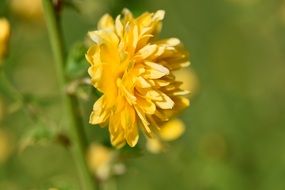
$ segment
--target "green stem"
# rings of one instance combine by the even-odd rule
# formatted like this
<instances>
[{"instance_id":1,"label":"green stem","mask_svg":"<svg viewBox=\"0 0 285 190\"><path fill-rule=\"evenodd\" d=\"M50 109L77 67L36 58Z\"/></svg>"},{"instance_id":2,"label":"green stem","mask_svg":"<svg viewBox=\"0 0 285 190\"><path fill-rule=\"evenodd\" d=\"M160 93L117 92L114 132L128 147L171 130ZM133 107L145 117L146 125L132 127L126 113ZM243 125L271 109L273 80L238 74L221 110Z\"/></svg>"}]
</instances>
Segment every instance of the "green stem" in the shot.
<instances>
[{"instance_id":1,"label":"green stem","mask_svg":"<svg viewBox=\"0 0 285 190\"><path fill-rule=\"evenodd\" d=\"M4 68L0 67L0 78L1 90L2 88L3 92L5 92L7 96L12 98L14 100L18 102L16 103L22 103L24 102L24 98L20 92L15 88L14 87L7 78L7 77L4 71Z\"/></svg>"},{"instance_id":2,"label":"green stem","mask_svg":"<svg viewBox=\"0 0 285 190\"><path fill-rule=\"evenodd\" d=\"M55 60L57 75L58 80L67 114L68 114L68 119L70 122L70 127L69 127L72 137L73 142L74 156L80 175L82 189L87 190L95 190L95 182L87 166L86 161L86 150L88 145L86 135L85 135L79 112L78 103L76 97L67 94L66 92L67 78L64 71L65 59L65 54L63 44L63 39L61 34L60 27L59 18L51 0L42 0L47 27L52 48Z\"/></svg>"}]
</instances>

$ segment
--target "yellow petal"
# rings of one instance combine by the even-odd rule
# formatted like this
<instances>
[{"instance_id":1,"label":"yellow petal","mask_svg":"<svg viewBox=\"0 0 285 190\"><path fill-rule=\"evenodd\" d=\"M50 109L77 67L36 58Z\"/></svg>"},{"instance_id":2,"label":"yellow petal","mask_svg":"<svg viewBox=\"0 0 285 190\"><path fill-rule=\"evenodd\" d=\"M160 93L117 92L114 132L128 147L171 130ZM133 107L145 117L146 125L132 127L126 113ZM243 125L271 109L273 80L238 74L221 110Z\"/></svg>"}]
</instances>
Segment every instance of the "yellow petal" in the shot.
<instances>
[{"instance_id":1,"label":"yellow petal","mask_svg":"<svg viewBox=\"0 0 285 190\"><path fill-rule=\"evenodd\" d=\"M151 69L149 69L149 71L148 69L144 75L145 78L150 79L158 79L166 75L164 74L166 73L163 73L159 71Z\"/></svg>"},{"instance_id":2,"label":"yellow petal","mask_svg":"<svg viewBox=\"0 0 285 190\"><path fill-rule=\"evenodd\" d=\"M153 19L159 21L163 20L165 15L165 11L163 10L159 10L154 14Z\"/></svg>"},{"instance_id":3,"label":"yellow petal","mask_svg":"<svg viewBox=\"0 0 285 190\"><path fill-rule=\"evenodd\" d=\"M164 76L169 74L169 70L165 67L159 64L147 61L144 63L151 69L147 69L145 75L143 75L147 78L152 79L158 79Z\"/></svg>"},{"instance_id":4,"label":"yellow petal","mask_svg":"<svg viewBox=\"0 0 285 190\"><path fill-rule=\"evenodd\" d=\"M118 36L122 37L123 35L123 28L124 30L122 23L121 24L121 19L120 15L118 16L117 17L115 23L116 32Z\"/></svg>"},{"instance_id":5,"label":"yellow petal","mask_svg":"<svg viewBox=\"0 0 285 190\"><path fill-rule=\"evenodd\" d=\"M105 109L104 100L104 95L100 97L95 103L93 107L93 110L90 116L90 120L89 121L90 123L95 125L96 124L104 123L109 117L109 113L108 110Z\"/></svg>"},{"instance_id":6,"label":"yellow petal","mask_svg":"<svg viewBox=\"0 0 285 190\"><path fill-rule=\"evenodd\" d=\"M187 107L191 104L190 103L189 99L188 99L184 97L179 97L176 103L176 105L183 107Z\"/></svg>"},{"instance_id":7,"label":"yellow petal","mask_svg":"<svg viewBox=\"0 0 285 190\"><path fill-rule=\"evenodd\" d=\"M122 12L124 16L125 25L128 21L129 22L133 20L133 15L132 14L128 9L124 8Z\"/></svg>"},{"instance_id":8,"label":"yellow petal","mask_svg":"<svg viewBox=\"0 0 285 190\"><path fill-rule=\"evenodd\" d=\"M151 87L151 85L148 81L143 78L144 77L139 76L136 81L136 85L141 88L147 88Z\"/></svg>"},{"instance_id":9,"label":"yellow petal","mask_svg":"<svg viewBox=\"0 0 285 190\"><path fill-rule=\"evenodd\" d=\"M163 99L162 101L157 101L155 102L157 106L161 108L162 109L172 109L174 106L174 102L170 97L163 93L159 93L162 95Z\"/></svg>"},{"instance_id":10,"label":"yellow petal","mask_svg":"<svg viewBox=\"0 0 285 190\"><path fill-rule=\"evenodd\" d=\"M189 99L188 99L184 97L172 97L172 98L175 103L175 104L172 110L167 109L163 110L163 112L168 118L172 117L190 105L190 103Z\"/></svg>"},{"instance_id":11,"label":"yellow petal","mask_svg":"<svg viewBox=\"0 0 285 190\"><path fill-rule=\"evenodd\" d=\"M87 52L85 56L88 62L92 65L96 64L97 65L101 62L100 59L100 47L99 49L98 45L94 45L90 47Z\"/></svg>"},{"instance_id":12,"label":"yellow petal","mask_svg":"<svg viewBox=\"0 0 285 190\"><path fill-rule=\"evenodd\" d=\"M149 127L149 123L146 118L145 115L141 109L136 106L134 106L135 109L137 114L139 117L141 121L143 129L144 129L145 133L149 136L151 136L152 132L150 128Z\"/></svg>"},{"instance_id":13,"label":"yellow petal","mask_svg":"<svg viewBox=\"0 0 285 190\"><path fill-rule=\"evenodd\" d=\"M98 84L98 83L100 80L102 76L103 68L101 67L92 66L88 68L88 73L91 77L92 84L97 88L100 90L100 88Z\"/></svg>"},{"instance_id":14,"label":"yellow petal","mask_svg":"<svg viewBox=\"0 0 285 190\"><path fill-rule=\"evenodd\" d=\"M110 138L112 146L113 146L117 148L122 148L125 144L125 139L122 133L118 134L120 135L114 136L115 135L111 134Z\"/></svg>"},{"instance_id":15,"label":"yellow petal","mask_svg":"<svg viewBox=\"0 0 285 190\"><path fill-rule=\"evenodd\" d=\"M128 23L125 28L124 38L125 44L125 48L129 55L132 56L135 52L139 37L138 30L138 29L137 25L133 22L129 23Z\"/></svg>"},{"instance_id":16,"label":"yellow petal","mask_svg":"<svg viewBox=\"0 0 285 190\"><path fill-rule=\"evenodd\" d=\"M151 44L153 45L147 45L143 47L143 48L138 51L138 55L143 59L146 59L147 58L156 52L157 48L157 45Z\"/></svg>"},{"instance_id":17,"label":"yellow petal","mask_svg":"<svg viewBox=\"0 0 285 190\"><path fill-rule=\"evenodd\" d=\"M181 41L177 38L170 38L156 42L156 44L167 46L169 47L170 45L170 47L177 46L181 44Z\"/></svg>"},{"instance_id":18,"label":"yellow petal","mask_svg":"<svg viewBox=\"0 0 285 190\"><path fill-rule=\"evenodd\" d=\"M131 128L134 123L135 123L135 119L134 110L128 105L124 104L124 108L123 109L120 113L121 121L120 120L123 129L126 131Z\"/></svg>"},{"instance_id":19,"label":"yellow petal","mask_svg":"<svg viewBox=\"0 0 285 190\"><path fill-rule=\"evenodd\" d=\"M123 93L126 98L126 99L129 103L130 104L134 104L136 101L136 96L135 96L127 89L126 88L124 84L123 84L121 79L117 79L116 84L117 82L118 87L122 90Z\"/></svg>"},{"instance_id":20,"label":"yellow petal","mask_svg":"<svg viewBox=\"0 0 285 190\"><path fill-rule=\"evenodd\" d=\"M143 98L138 98L137 101L137 105L141 108L144 113L149 114L154 114L156 109L156 106L155 105L151 100Z\"/></svg>"},{"instance_id":21,"label":"yellow petal","mask_svg":"<svg viewBox=\"0 0 285 190\"><path fill-rule=\"evenodd\" d=\"M136 123L136 119L135 110L131 107L127 105L122 113L121 118L122 116L122 124L124 129L125 127L126 131L125 137L127 142L129 146L134 147L137 143L139 138L138 131Z\"/></svg>"},{"instance_id":22,"label":"yellow petal","mask_svg":"<svg viewBox=\"0 0 285 190\"><path fill-rule=\"evenodd\" d=\"M129 146L134 147L137 143L139 138L137 125L134 124L132 128L130 129L129 130L129 131L126 137L127 142Z\"/></svg>"},{"instance_id":23,"label":"yellow petal","mask_svg":"<svg viewBox=\"0 0 285 190\"><path fill-rule=\"evenodd\" d=\"M148 61L146 61L145 64L153 69L165 74L166 75L170 74L169 73L169 72L168 68L164 67L163 65Z\"/></svg>"},{"instance_id":24,"label":"yellow petal","mask_svg":"<svg viewBox=\"0 0 285 190\"><path fill-rule=\"evenodd\" d=\"M154 80L154 81L156 85L157 86L162 87L166 86L170 84L170 81L164 80Z\"/></svg>"},{"instance_id":25,"label":"yellow petal","mask_svg":"<svg viewBox=\"0 0 285 190\"><path fill-rule=\"evenodd\" d=\"M107 29L103 30L101 30L93 31L88 33L89 37L97 44L99 45L103 44L107 44L109 46L116 46L118 44L119 40L115 33L111 30Z\"/></svg>"},{"instance_id":26,"label":"yellow petal","mask_svg":"<svg viewBox=\"0 0 285 190\"><path fill-rule=\"evenodd\" d=\"M149 26L152 21L152 14L148 12L145 12L136 19L139 26L141 26L141 28L145 28L145 27Z\"/></svg>"},{"instance_id":27,"label":"yellow petal","mask_svg":"<svg viewBox=\"0 0 285 190\"><path fill-rule=\"evenodd\" d=\"M125 144L124 131L124 130L121 124L120 118L120 114L117 113L111 116L110 117L109 128L111 144L116 147L119 148L120 148Z\"/></svg>"},{"instance_id":28,"label":"yellow petal","mask_svg":"<svg viewBox=\"0 0 285 190\"><path fill-rule=\"evenodd\" d=\"M97 28L98 26L98 29L102 30L100 29L112 29L113 31L114 27L114 22L113 18L108 14L106 14L99 20L98 24Z\"/></svg>"},{"instance_id":29,"label":"yellow petal","mask_svg":"<svg viewBox=\"0 0 285 190\"><path fill-rule=\"evenodd\" d=\"M170 94L173 96L184 96L189 94L190 92L187 90L177 90L179 91L175 91Z\"/></svg>"},{"instance_id":30,"label":"yellow petal","mask_svg":"<svg viewBox=\"0 0 285 190\"><path fill-rule=\"evenodd\" d=\"M158 58L162 55L163 55L165 51L165 47L164 46L160 46L158 45L157 51L149 58L152 60L154 60Z\"/></svg>"},{"instance_id":31,"label":"yellow petal","mask_svg":"<svg viewBox=\"0 0 285 190\"><path fill-rule=\"evenodd\" d=\"M164 113L157 109L155 113L155 116L160 119L160 120L164 122L169 120L169 116L168 118Z\"/></svg>"},{"instance_id":32,"label":"yellow petal","mask_svg":"<svg viewBox=\"0 0 285 190\"><path fill-rule=\"evenodd\" d=\"M113 74L109 72L108 67L109 66L105 66L107 67L102 70L102 76L98 82L98 88L100 89L104 92L105 100L107 107L112 107L116 100L118 96L118 90L115 80L116 82L116 77L112 75Z\"/></svg>"},{"instance_id":33,"label":"yellow petal","mask_svg":"<svg viewBox=\"0 0 285 190\"><path fill-rule=\"evenodd\" d=\"M163 101L163 99L164 101L163 96L159 91L155 90L148 90L146 93L146 97L154 101Z\"/></svg>"}]
</instances>

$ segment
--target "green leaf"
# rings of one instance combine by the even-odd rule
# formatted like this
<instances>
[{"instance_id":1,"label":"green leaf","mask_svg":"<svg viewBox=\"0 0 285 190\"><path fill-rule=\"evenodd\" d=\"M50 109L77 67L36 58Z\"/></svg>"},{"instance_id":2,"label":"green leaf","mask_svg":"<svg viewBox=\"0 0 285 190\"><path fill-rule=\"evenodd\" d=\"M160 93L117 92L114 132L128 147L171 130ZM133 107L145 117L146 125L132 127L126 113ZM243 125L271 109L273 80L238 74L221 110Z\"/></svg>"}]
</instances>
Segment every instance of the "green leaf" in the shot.
<instances>
[{"instance_id":1,"label":"green leaf","mask_svg":"<svg viewBox=\"0 0 285 190\"><path fill-rule=\"evenodd\" d=\"M87 76L88 64L85 58L85 54L87 51L87 47L81 42L77 43L71 48L69 55L68 53L66 71L67 75L70 79L74 79L83 78Z\"/></svg>"}]
</instances>

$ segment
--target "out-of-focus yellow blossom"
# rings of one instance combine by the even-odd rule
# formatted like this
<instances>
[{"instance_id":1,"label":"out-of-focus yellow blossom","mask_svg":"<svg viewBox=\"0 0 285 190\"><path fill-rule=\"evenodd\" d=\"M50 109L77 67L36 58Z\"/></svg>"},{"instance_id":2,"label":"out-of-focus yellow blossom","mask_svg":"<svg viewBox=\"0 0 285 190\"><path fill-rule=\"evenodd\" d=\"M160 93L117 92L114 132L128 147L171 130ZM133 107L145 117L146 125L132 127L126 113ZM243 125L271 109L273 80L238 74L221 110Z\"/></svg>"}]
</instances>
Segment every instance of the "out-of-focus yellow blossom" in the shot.
<instances>
[{"instance_id":1,"label":"out-of-focus yellow blossom","mask_svg":"<svg viewBox=\"0 0 285 190\"><path fill-rule=\"evenodd\" d=\"M137 144L139 137L139 128L142 128L145 133L150 137L154 137L156 132L159 131L161 126L177 113L189 105L189 100L183 96L189 92L180 87L183 83L176 80L173 71L180 69L189 65L188 54L184 49L179 39L173 38L158 40L154 38L160 31L165 12L161 10L154 13L144 13L135 19L129 10L125 9L123 12L123 16L119 15L115 20L109 15L104 15L98 23L98 30L89 32L89 36L94 42L87 52L86 57L90 65L88 72L91 77L92 85L104 94L95 102L90 118L90 123L104 126L108 125L112 145L119 147L123 146L127 142L129 146L133 147Z\"/></svg>"},{"instance_id":2,"label":"out-of-focus yellow blossom","mask_svg":"<svg viewBox=\"0 0 285 190\"><path fill-rule=\"evenodd\" d=\"M165 146L164 142L157 138L155 138L149 139L151 138L147 139L146 145L146 149L150 152L154 154L157 154L162 152L165 151Z\"/></svg>"},{"instance_id":3,"label":"out-of-focus yellow blossom","mask_svg":"<svg viewBox=\"0 0 285 190\"><path fill-rule=\"evenodd\" d=\"M0 130L0 164L5 162L8 158L10 155L12 148L11 142L11 138L9 134L5 131L1 129Z\"/></svg>"},{"instance_id":4,"label":"out-of-focus yellow blossom","mask_svg":"<svg viewBox=\"0 0 285 190\"><path fill-rule=\"evenodd\" d=\"M1 64L2 60L5 56L7 52L8 43L10 36L10 25L7 19L3 18L0 18L0 66Z\"/></svg>"},{"instance_id":5,"label":"out-of-focus yellow blossom","mask_svg":"<svg viewBox=\"0 0 285 190\"><path fill-rule=\"evenodd\" d=\"M158 134L158 136L159 138L148 139L147 142L146 146L147 150L151 152L152 153L159 153L164 151L165 149L165 142L169 141L173 141L177 139L183 134L185 130L185 126L183 122L179 119L173 119L168 122L164 124Z\"/></svg>"},{"instance_id":6,"label":"out-of-focus yellow blossom","mask_svg":"<svg viewBox=\"0 0 285 190\"><path fill-rule=\"evenodd\" d=\"M87 157L89 167L94 174L99 178L103 180L108 178L111 174L112 164L112 162L114 158L114 152L113 152L109 149L101 145L96 144L92 144L89 149Z\"/></svg>"},{"instance_id":7,"label":"out-of-focus yellow blossom","mask_svg":"<svg viewBox=\"0 0 285 190\"><path fill-rule=\"evenodd\" d=\"M162 140L167 141L171 141L175 140L181 136L184 132L185 130L185 126L183 122L179 119L173 119L162 126L160 132L159 131L159 136L160 136Z\"/></svg>"},{"instance_id":8,"label":"out-of-focus yellow blossom","mask_svg":"<svg viewBox=\"0 0 285 190\"><path fill-rule=\"evenodd\" d=\"M200 86L198 77L197 76L197 75L193 69L181 69L183 70L178 70L174 72L175 78L176 76L177 81L180 81L184 83L181 86L182 89L188 90L191 97L195 96L199 91Z\"/></svg>"},{"instance_id":9,"label":"out-of-focus yellow blossom","mask_svg":"<svg viewBox=\"0 0 285 190\"><path fill-rule=\"evenodd\" d=\"M43 12L41 2L41 0L10 0L10 7L12 11L13 12L21 18L29 20L38 21L44 20L43 19Z\"/></svg>"}]
</instances>

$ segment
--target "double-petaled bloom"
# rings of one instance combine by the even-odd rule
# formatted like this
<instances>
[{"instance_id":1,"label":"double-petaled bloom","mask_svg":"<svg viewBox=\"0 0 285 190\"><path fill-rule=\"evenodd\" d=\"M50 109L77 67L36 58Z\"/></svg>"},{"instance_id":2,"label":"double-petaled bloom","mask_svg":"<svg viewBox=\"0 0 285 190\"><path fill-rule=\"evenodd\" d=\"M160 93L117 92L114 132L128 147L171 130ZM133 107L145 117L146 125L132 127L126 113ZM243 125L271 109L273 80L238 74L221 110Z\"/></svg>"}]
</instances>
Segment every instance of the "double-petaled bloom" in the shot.
<instances>
[{"instance_id":1,"label":"double-petaled bloom","mask_svg":"<svg viewBox=\"0 0 285 190\"><path fill-rule=\"evenodd\" d=\"M98 23L98 30L89 32L90 37L94 43L89 49L86 55L87 60L90 64L88 72L91 77L92 85L104 94L95 102L90 118L90 123L102 126L108 126L112 145L119 147L123 146L126 142L132 147L137 144L139 137L139 128L143 129L146 135L150 137L155 137L163 123L167 122L172 116L189 105L189 100L183 96L189 92L180 88L182 82L176 80L173 71L180 69L189 65L188 54L184 49L179 39L173 38L158 40L155 37L160 31L164 15L164 11L160 10L154 13L145 13L136 18L126 9L115 20L109 15L104 15Z\"/></svg>"}]
</instances>

